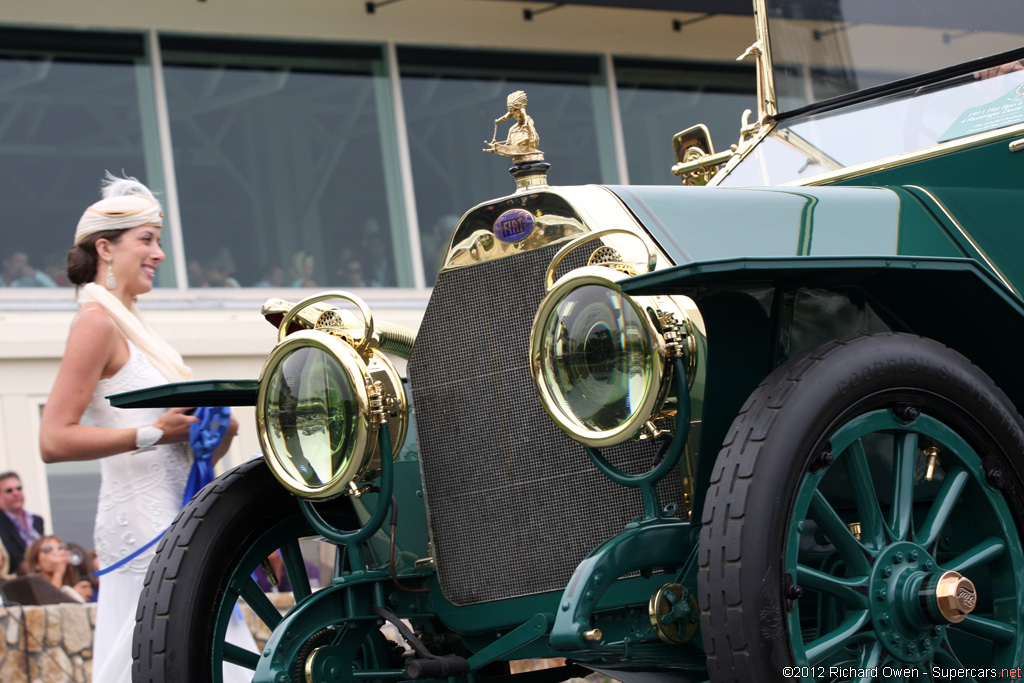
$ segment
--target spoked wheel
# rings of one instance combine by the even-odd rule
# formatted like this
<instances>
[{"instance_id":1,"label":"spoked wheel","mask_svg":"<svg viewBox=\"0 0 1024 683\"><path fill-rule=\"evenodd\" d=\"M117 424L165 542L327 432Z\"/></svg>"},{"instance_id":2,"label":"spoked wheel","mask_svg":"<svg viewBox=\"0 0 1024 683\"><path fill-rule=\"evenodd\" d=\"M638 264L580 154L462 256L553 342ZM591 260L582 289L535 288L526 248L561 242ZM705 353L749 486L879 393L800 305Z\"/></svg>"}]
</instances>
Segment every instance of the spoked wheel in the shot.
<instances>
[{"instance_id":1,"label":"spoked wheel","mask_svg":"<svg viewBox=\"0 0 1024 683\"><path fill-rule=\"evenodd\" d=\"M791 680L867 681L970 680L992 678L1024 661L1024 555L1021 548L1024 427L1013 405L985 374L959 354L930 340L901 333L842 338L798 355L778 368L751 396L733 425L716 464L703 515L699 579L702 632L712 681Z\"/></svg>"},{"instance_id":2,"label":"spoked wheel","mask_svg":"<svg viewBox=\"0 0 1024 683\"><path fill-rule=\"evenodd\" d=\"M229 683L252 680L261 653L230 643L229 626L240 597L272 632L283 618L251 575L274 550L280 549L297 604L301 604L313 594L298 540L316 535L298 508L297 500L281 488L262 460L252 460L220 476L183 509L160 544L158 554L148 571L145 590L140 600L134 639L133 682ZM290 681L306 681L304 670L318 648L330 645L334 634L328 628L294 635L304 640L286 674ZM379 632L373 631L350 663L352 669L376 669L387 655L388 645ZM334 504L333 515L321 509L321 514L342 529L355 525L348 510Z\"/></svg>"}]
</instances>

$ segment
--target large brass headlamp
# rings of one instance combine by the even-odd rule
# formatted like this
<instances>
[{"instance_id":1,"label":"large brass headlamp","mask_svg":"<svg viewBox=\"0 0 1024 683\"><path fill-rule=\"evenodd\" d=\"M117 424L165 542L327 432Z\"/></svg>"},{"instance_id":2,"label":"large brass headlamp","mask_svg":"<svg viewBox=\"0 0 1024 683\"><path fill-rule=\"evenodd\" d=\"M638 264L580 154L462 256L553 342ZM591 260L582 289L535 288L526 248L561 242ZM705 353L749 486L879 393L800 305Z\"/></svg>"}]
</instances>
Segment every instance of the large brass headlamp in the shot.
<instances>
[{"instance_id":1,"label":"large brass headlamp","mask_svg":"<svg viewBox=\"0 0 1024 683\"><path fill-rule=\"evenodd\" d=\"M567 244L552 260L546 276L547 294L541 303L532 326L530 344L531 371L543 406L560 428L581 443L596 448L616 445L655 430L654 423L675 414L670 395L674 359L682 358L691 384L697 363L697 339L690 315L697 313L686 297L655 296L631 297L622 292L617 282L638 273L636 267L624 262L615 250L603 245L592 254L589 265L570 271L554 282L555 270L568 253L588 242L619 232L639 238L647 249L647 270L653 269L656 257L648 243L627 230L614 229L590 233Z\"/></svg>"},{"instance_id":2,"label":"large brass headlamp","mask_svg":"<svg viewBox=\"0 0 1024 683\"><path fill-rule=\"evenodd\" d=\"M388 428L395 450L404 442L408 425L408 403L401 378L389 359L376 348L380 340L374 331L372 315L362 300L346 292L330 292L305 299L289 309L279 323L279 342L266 361L260 376L256 413L259 436L270 469L286 489L309 500L326 500L345 493L359 493L380 471L379 429ZM353 324L347 311L337 311L332 315L300 316L301 310L326 299L345 299L356 305L362 315L363 325ZM316 327L288 334L289 326L295 322Z\"/></svg>"}]
</instances>

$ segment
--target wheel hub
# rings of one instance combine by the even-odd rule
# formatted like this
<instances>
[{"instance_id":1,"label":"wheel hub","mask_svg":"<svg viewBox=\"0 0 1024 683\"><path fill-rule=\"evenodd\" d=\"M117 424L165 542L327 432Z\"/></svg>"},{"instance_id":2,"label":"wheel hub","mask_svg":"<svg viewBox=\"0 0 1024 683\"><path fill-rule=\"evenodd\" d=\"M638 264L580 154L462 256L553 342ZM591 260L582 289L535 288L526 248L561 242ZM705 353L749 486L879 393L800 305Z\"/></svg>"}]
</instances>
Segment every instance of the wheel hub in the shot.
<instances>
[{"instance_id":1,"label":"wheel hub","mask_svg":"<svg viewBox=\"0 0 1024 683\"><path fill-rule=\"evenodd\" d=\"M956 572L939 572L934 558L921 546L908 542L900 542L891 545L879 554L872 569L869 585L870 607L873 625L883 646L895 659L910 663L926 661L943 640L947 624L961 622L976 605L976 592L972 582Z\"/></svg>"}]
</instances>

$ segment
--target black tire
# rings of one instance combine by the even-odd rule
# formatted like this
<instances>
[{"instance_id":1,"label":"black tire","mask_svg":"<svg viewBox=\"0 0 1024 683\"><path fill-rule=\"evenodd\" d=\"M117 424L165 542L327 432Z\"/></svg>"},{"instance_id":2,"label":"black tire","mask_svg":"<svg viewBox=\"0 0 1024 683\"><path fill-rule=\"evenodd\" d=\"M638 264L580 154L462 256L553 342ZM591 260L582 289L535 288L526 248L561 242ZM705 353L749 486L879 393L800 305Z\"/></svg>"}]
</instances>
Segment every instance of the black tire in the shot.
<instances>
[{"instance_id":1,"label":"black tire","mask_svg":"<svg viewBox=\"0 0 1024 683\"><path fill-rule=\"evenodd\" d=\"M221 680L214 672L213 650L216 639L223 640L224 633L217 633L218 606L224 603L229 581L235 571L252 572L256 566L238 567L244 556L258 544L263 558L287 541L316 535L303 516L294 497L285 491L272 475L263 459L249 461L227 472L205 487L179 514L158 547L157 554L148 570L137 613L133 647L133 682L138 683L205 683ZM347 529L352 519L342 511L327 518Z\"/></svg>"},{"instance_id":2,"label":"black tire","mask_svg":"<svg viewBox=\"0 0 1024 683\"><path fill-rule=\"evenodd\" d=\"M814 605L819 620L829 598L823 594L808 599L806 589L792 586L787 557L806 552L805 521L795 502L812 487L811 496L844 470L829 462L833 434L856 417L891 410L891 415L917 419L907 406L951 429L984 458L984 472L999 471L997 483L976 474L963 489L974 499L991 497L997 510L1008 510L1016 530L1007 541L1019 566L1022 519L1022 454L1024 450L1024 425L1014 405L987 375L960 354L932 340L906 334L888 333L845 337L805 351L777 368L749 397L731 427L715 464L703 512L698 575L702 638L713 683L790 680L843 680L813 667L797 672L787 668L808 663L797 659L793 643L805 644L807 628L794 628L792 619L803 621ZM878 639L878 653L858 653L852 644L845 645L850 657L884 663L899 661L874 620L858 636ZM944 624L927 627L945 634L935 640L934 661L943 664L965 657L949 645L961 635ZM909 496L912 508L907 538L917 543L915 514L928 502L914 471ZM883 531L874 538L893 546L896 522L889 521L883 495L878 499ZM1021 578L1009 580L1020 612ZM865 597L864 612L875 617L873 597ZM868 437L897 439L896 432L876 432ZM1018 634L1012 658L1023 655ZM877 568L871 565L864 582L872 581ZM941 552L937 540L927 550L933 554ZM923 669L931 662L926 658L914 665ZM892 486L898 487L898 473L892 473ZM911 457L919 458L915 439ZM824 545L841 546L826 537Z\"/></svg>"}]
</instances>

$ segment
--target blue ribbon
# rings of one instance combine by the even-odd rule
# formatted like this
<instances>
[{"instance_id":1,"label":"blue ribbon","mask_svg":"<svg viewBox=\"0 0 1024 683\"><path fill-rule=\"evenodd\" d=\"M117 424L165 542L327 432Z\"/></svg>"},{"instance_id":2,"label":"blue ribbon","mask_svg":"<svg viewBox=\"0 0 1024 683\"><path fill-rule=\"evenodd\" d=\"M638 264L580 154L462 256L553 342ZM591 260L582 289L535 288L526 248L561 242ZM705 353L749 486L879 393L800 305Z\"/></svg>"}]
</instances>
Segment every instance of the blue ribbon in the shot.
<instances>
[{"instance_id":1,"label":"blue ribbon","mask_svg":"<svg viewBox=\"0 0 1024 683\"><path fill-rule=\"evenodd\" d=\"M198 407L194 414L200 420L190 425L190 444L194 454L194 458L182 501L182 508L207 484L214 480L212 454L220 444L230 424L231 412L230 407Z\"/></svg>"}]
</instances>

